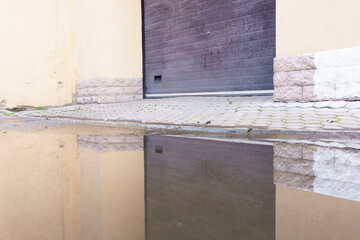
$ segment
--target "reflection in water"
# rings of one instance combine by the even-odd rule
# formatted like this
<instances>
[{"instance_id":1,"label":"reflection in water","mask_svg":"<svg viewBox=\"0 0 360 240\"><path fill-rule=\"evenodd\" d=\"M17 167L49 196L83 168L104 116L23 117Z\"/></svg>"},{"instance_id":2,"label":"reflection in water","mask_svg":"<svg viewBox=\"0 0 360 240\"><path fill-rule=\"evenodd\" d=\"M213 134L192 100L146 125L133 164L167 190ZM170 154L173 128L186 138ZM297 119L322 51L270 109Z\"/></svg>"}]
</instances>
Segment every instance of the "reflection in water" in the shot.
<instances>
[{"instance_id":1,"label":"reflection in water","mask_svg":"<svg viewBox=\"0 0 360 240\"><path fill-rule=\"evenodd\" d=\"M274 147L268 144L253 144L172 137L152 136L146 137L144 155L143 136L127 135L92 135L29 133L0 133L0 240L31 240L128 239L132 240L191 239L273 239L281 240L296 239L358 239L360 232L357 224L360 220L360 150L348 147L333 147L304 144L275 143Z\"/></svg>"},{"instance_id":2,"label":"reflection in water","mask_svg":"<svg viewBox=\"0 0 360 240\"><path fill-rule=\"evenodd\" d=\"M342 199L300 190L279 186L277 186L276 191L276 239L279 240L330 240L358 240L360 235L360 229L357 224L360 222L360 202Z\"/></svg>"},{"instance_id":3,"label":"reflection in water","mask_svg":"<svg viewBox=\"0 0 360 240\"><path fill-rule=\"evenodd\" d=\"M273 147L235 143L219 142L206 140L151 136L146 139L146 207L147 239L151 240L172 239L275 239L275 188L273 184Z\"/></svg>"},{"instance_id":4,"label":"reflection in water","mask_svg":"<svg viewBox=\"0 0 360 240\"><path fill-rule=\"evenodd\" d=\"M82 148L78 147L76 134L71 134L17 133L0 134L0 206L0 240L19 240L94 239L128 239L141 240L145 239L144 218L144 162L142 146L134 149L133 142L138 142L134 136L108 136L104 139L98 139L94 136L83 136L89 143L82 142ZM101 145L107 142L124 146L129 142L129 147L124 151L118 151L113 147L110 152L102 148L101 152L91 149L97 145ZM142 142L143 136L137 137Z\"/></svg>"},{"instance_id":5,"label":"reflection in water","mask_svg":"<svg viewBox=\"0 0 360 240\"><path fill-rule=\"evenodd\" d=\"M360 221L360 201L360 187L360 150L355 148L343 147L339 144L332 144L340 146L334 147L304 144L274 143L274 180L277 185L276 196L276 235L278 240L286 240L290 239L297 240L304 239L311 240L324 239L329 240L334 239L359 239L360 233L360 228L357 226Z\"/></svg>"},{"instance_id":6,"label":"reflection in water","mask_svg":"<svg viewBox=\"0 0 360 240\"><path fill-rule=\"evenodd\" d=\"M80 152L80 181L82 189L81 194L82 203L81 208L81 233L82 239L126 239L143 240L145 237L144 220L145 216L144 201L144 163L142 146L138 145L134 146L134 142L143 143L142 137L118 136L107 136L103 138L100 136L80 136L79 143L84 148ZM85 148L102 150L99 153ZM110 145L105 146L107 141ZM87 142L83 141L86 138Z\"/></svg>"},{"instance_id":7,"label":"reflection in water","mask_svg":"<svg viewBox=\"0 0 360 240\"><path fill-rule=\"evenodd\" d=\"M80 189L78 176L78 163L74 161L74 157L78 154L78 150L76 146L76 137L72 135L50 135L23 133L1 133L0 138L0 226L0 239L8 240L17 239L73 239L78 236L80 231L79 220L79 193Z\"/></svg>"},{"instance_id":8,"label":"reflection in water","mask_svg":"<svg viewBox=\"0 0 360 240\"><path fill-rule=\"evenodd\" d=\"M347 199L360 201L360 149L340 147L327 147L314 145L304 144L275 143L274 148L275 153L274 160L274 176L276 184L289 187L305 190L336 197Z\"/></svg>"}]
</instances>

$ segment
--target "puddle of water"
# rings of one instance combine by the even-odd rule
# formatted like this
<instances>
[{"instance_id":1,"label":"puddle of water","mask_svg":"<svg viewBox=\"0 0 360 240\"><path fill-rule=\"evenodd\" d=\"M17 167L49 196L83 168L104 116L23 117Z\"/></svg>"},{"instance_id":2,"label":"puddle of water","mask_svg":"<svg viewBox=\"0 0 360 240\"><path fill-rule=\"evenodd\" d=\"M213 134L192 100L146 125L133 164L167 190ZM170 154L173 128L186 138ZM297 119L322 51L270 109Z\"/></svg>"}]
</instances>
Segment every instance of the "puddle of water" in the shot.
<instances>
[{"instance_id":1,"label":"puddle of water","mask_svg":"<svg viewBox=\"0 0 360 240\"><path fill-rule=\"evenodd\" d=\"M276 240L301 239L358 239L360 231L357 225L360 220L360 146L341 143L308 142L252 141L234 139L230 141L176 136L145 136L124 131L114 135L109 132L90 134L82 131L59 131L54 132L34 131L0 133L0 239L12 240L33 239L129 239L140 240L197 239L272 239Z\"/></svg>"}]
</instances>

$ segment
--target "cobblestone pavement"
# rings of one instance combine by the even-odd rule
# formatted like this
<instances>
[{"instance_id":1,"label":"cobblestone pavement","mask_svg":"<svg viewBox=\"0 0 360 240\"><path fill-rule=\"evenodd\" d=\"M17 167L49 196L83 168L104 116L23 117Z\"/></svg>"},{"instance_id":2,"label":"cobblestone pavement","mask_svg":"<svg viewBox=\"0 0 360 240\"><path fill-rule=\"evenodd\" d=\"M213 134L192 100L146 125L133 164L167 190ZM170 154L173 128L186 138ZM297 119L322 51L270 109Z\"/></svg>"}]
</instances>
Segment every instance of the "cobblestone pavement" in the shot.
<instances>
[{"instance_id":1,"label":"cobblestone pavement","mask_svg":"<svg viewBox=\"0 0 360 240\"><path fill-rule=\"evenodd\" d=\"M245 128L275 130L300 130L298 131L344 130L351 131L360 130L360 102L347 102L343 101L331 102L303 103L277 103L273 102L272 97L233 97L229 98L221 97L188 97L186 98L150 99L114 104L101 104L77 105L40 110L33 110L16 113L19 116L53 118L67 118L87 120L131 122L135 122L145 124L178 125L185 126L198 126L236 128Z\"/></svg>"},{"instance_id":2,"label":"cobblestone pavement","mask_svg":"<svg viewBox=\"0 0 360 240\"><path fill-rule=\"evenodd\" d=\"M14 117L15 116L15 112L14 114L13 112L1 109L0 110L0 120L3 119L9 119Z\"/></svg>"}]
</instances>

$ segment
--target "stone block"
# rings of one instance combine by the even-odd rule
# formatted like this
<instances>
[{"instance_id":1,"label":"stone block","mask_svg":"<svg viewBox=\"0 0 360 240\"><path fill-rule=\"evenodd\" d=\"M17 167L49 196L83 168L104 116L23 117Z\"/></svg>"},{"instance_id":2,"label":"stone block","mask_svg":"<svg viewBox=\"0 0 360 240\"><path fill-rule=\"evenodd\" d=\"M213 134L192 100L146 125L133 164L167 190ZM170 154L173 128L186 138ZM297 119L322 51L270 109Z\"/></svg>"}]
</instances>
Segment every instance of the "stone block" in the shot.
<instances>
[{"instance_id":1,"label":"stone block","mask_svg":"<svg viewBox=\"0 0 360 240\"><path fill-rule=\"evenodd\" d=\"M275 156L274 157L274 170L278 171L287 172L288 172L289 162L288 164L288 159L283 157Z\"/></svg>"},{"instance_id":2,"label":"stone block","mask_svg":"<svg viewBox=\"0 0 360 240\"><path fill-rule=\"evenodd\" d=\"M336 82L335 97L336 100L352 100L352 101L356 100L360 100L360 83L354 83L356 82L350 80L346 81L345 79L340 80L342 81L338 81ZM360 80L360 76L359 74L359 78Z\"/></svg>"},{"instance_id":3,"label":"stone block","mask_svg":"<svg viewBox=\"0 0 360 240\"><path fill-rule=\"evenodd\" d=\"M281 72L298 71L302 69L302 65L301 58L300 58L297 56L289 56L287 57L278 57L274 59L274 72Z\"/></svg>"},{"instance_id":4,"label":"stone block","mask_svg":"<svg viewBox=\"0 0 360 240\"><path fill-rule=\"evenodd\" d=\"M315 86L304 86L303 89L303 100L306 101L317 101L317 96L315 92Z\"/></svg>"},{"instance_id":5,"label":"stone block","mask_svg":"<svg viewBox=\"0 0 360 240\"><path fill-rule=\"evenodd\" d=\"M315 70L312 69L310 70L295 71L289 72L278 72L274 74L274 85L275 87L288 86L299 86L314 85L314 78Z\"/></svg>"},{"instance_id":6,"label":"stone block","mask_svg":"<svg viewBox=\"0 0 360 240\"><path fill-rule=\"evenodd\" d=\"M99 86L106 87L113 87L117 86L118 87L137 86L142 86L142 78L116 78L114 79L100 79L99 82Z\"/></svg>"},{"instance_id":7,"label":"stone block","mask_svg":"<svg viewBox=\"0 0 360 240\"><path fill-rule=\"evenodd\" d=\"M99 143L95 143L79 140L78 143L79 147L85 149L89 149L98 152L118 152L137 151L143 151L143 144L141 143L135 143L137 144L129 143L105 143L107 144Z\"/></svg>"},{"instance_id":8,"label":"stone block","mask_svg":"<svg viewBox=\"0 0 360 240\"><path fill-rule=\"evenodd\" d=\"M296 72L292 72L294 73L291 75L290 81L291 85L305 86L310 85L314 85L314 78L315 70L313 69L309 69L311 70L304 70Z\"/></svg>"},{"instance_id":9,"label":"stone block","mask_svg":"<svg viewBox=\"0 0 360 240\"><path fill-rule=\"evenodd\" d=\"M110 96L123 95L125 92L124 87L99 87L98 90L98 94L102 96Z\"/></svg>"},{"instance_id":10,"label":"stone block","mask_svg":"<svg viewBox=\"0 0 360 240\"><path fill-rule=\"evenodd\" d=\"M125 90L125 94L128 95L142 95L143 92L142 87L135 87L137 86L133 87L133 86L131 87L126 87Z\"/></svg>"},{"instance_id":11,"label":"stone block","mask_svg":"<svg viewBox=\"0 0 360 240\"><path fill-rule=\"evenodd\" d=\"M99 96L98 98L98 102L99 104L110 103L116 103L118 98L116 97L118 96Z\"/></svg>"},{"instance_id":12,"label":"stone block","mask_svg":"<svg viewBox=\"0 0 360 240\"><path fill-rule=\"evenodd\" d=\"M288 72L276 72L275 71L273 80L274 82L274 87L279 87L286 86L290 85L289 80L288 81L289 76Z\"/></svg>"},{"instance_id":13,"label":"stone block","mask_svg":"<svg viewBox=\"0 0 360 240\"><path fill-rule=\"evenodd\" d=\"M77 138L84 141L85 141L104 144L106 143L110 144L117 143L126 143L127 136L125 135L81 135Z\"/></svg>"},{"instance_id":14,"label":"stone block","mask_svg":"<svg viewBox=\"0 0 360 240\"><path fill-rule=\"evenodd\" d=\"M274 142L274 155L277 156L287 158L302 158L302 153L303 149L302 145L285 143L276 142L275 144Z\"/></svg>"},{"instance_id":15,"label":"stone block","mask_svg":"<svg viewBox=\"0 0 360 240\"><path fill-rule=\"evenodd\" d=\"M301 54L302 70L307 70L311 69L315 70L316 69L315 60L315 54L303 54L302 56Z\"/></svg>"},{"instance_id":16,"label":"stone block","mask_svg":"<svg viewBox=\"0 0 360 240\"><path fill-rule=\"evenodd\" d=\"M98 103L116 103L120 102L133 101L135 98L135 96L131 95L122 95L118 96L99 96L98 99Z\"/></svg>"},{"instance_id":17,"label":"stone block","mask_svg":"<svg viewBox=\"0 0 360 240\"><path fill-rule=\"evenodd\" d=\"M87 94L87 88L83 88L81 89L77 89L76 92L76 96L79 97L86 96Z\"/></svg>"},{"instance_id":18,"label":"stone block","mask_svg":"<svg viewBox=\"0 0 360 240\"><path fill-rule=\"evenodd\" d=\"M288 87L276 87L274 90L274 101L300 101L303 99L302 96L302 88L304 87L298 86L292 86Z\"/></svg>"},{"instance_id":19,"label":"stone block","mask_svg":"<svg viewBox=\"0 0 360 240\"><path fill-rule=\"evenodd\" d=\"M337 181L333 181L332 184L332 188L328 190L331 191L332 196L348 199L355 201L360 201L360 185L359 183L347 182Z\"/></svg>"},{"instance_id":20,"label":"stone block","mask_svg":"<svg viewBox=\"0 0 360 240\"><path fill-rule=\"evenodd\" d=\"M96 96L92 96L88 97L77 97L76 101L78 105L79 104L88 104L97 103L97 101L98 101Z\"/></svg>"},{"instance_id":21,"label":"stone block","mask_svg":"<svg viewBox=\"0 0 360 240\"><path fill-rule=\"evenodd\" d=\"M330 86L320 85L315 83L315 85L313 86L304 86L303 89L303 100L306 101L327 101L336 100L336 93L335 86Z\"/></svg>"},{"instance_id":22,"label":"stone block","mask_svg":"<svg viewBox=\"0 0 360 240\"><path fill-rule=\"evenodd\" d=\"M92 96L96 96L98 95L98 91L97 87L93 88L85 88L77 89L77 96L82 97L88 96L86 97Z\"/></svg>"},{"instance_id":23,"label":"stone block","mask_svg":"<svg viewBox=\"0 0 360 240\"><path fill-rule=\"evenodd\" d=\"M5 100L1 100L0 103L0 108L5 108L7 104L7 101Z\"/></svg>"},{"instance_id":24,"label":"stone block","mask_svg":"<svg viewBox=\"0 0 360 240\"><path fill-rule=\"evenodd\" d=\"M336 149L334 150L335 160L336 164L341 164L346 165L352 167L360 167L360 150L356 149Z\"/></svg>"},{"instance_id":25,"label":"stone block","mask_svg":"<svg viewBox=\"0 0 360 240\"><path fill-rule=\"evenodd\" d=\"M141 135L128 135L126 138L126 142L141 143L143 142L143 136Z\"/></svg>"},{"instance_id":26,"label":"stone block","mask_svg":"<svg viewBox=\"0 0 360 240\"><path fill-rule=\"evenodd\" d=\"M139 95L135 95L133 96L133 100L140 100L144 98L143 94Z\"/></svg>"},{"instance_id":27,"label":"stone block","mask_svg":"<svg viewBox=\"0 0 360 240\"><path fill-rule=\"evenodd\" d=\"M298 55L282 57L278 57L274 59L274 72L282 72L299 71L303 70L316 69L315 63L314 59L315 59L314 54L304 54L302 55Z\"/></svg>"},{"instance_id":28,"label":"stone block","mask_svg":"<svg viewBox=\"0 0 360 240\"><path fill-rule=\"evenodd\" d=\"M121 85L119 83L120 80L118 79L110 79L104 78L106 79L99 79L99 86L102 87L113 87Z\"/></svg>"},{"instance_id":29,"label":"stone block","mask_svg":"<svg viewBox=\"0 0 360 240\"><path fill-rule=\"evenodd\" d=\"M280 185L288 187L299 188L301 188L302 184L302 175L298 174L290 173L288 172L274 171L274 182L276 185Z\"/></svg>"},{"instance_id":30,"label":"stone block","mask_svg":"<svg viewBox=\"0 0 360 240\"><path fill-rule=\"evenodd\" d=\"M288 172L304 175L313 176L315 176L313 169L314 161L299 159L293 159L287 163L289 164L288 168Z\"/></svg>"},{"instance_id":31,"label":"stone block","mask_svg":"<svg viewBox=\"0 0 360 240\"><path fill-rule=\"evenodd\" d=\"M331 148L327 147L323 147L314 145L304 145L303 148L303 159L315 161L334 161L335 155L335 150Z\"/></svg>"},{"instance_id":32,"label":"stone block","mask_svg":"<svg viewBox=\"0 0 360 240\"><path fill-rule=\"evenodd\" d=\"M302 178L301 189L309 191L313 191L314 190L314 186L315 176L304 176L306 175L302 176Z\"/></svg>"},{"instance_id":33,"label":"stone block","mask_svg":"<svg viewBox=\"0 0 360 240\"><path fill-rule=\"evenodd\" d=\"M93 88L98 86L99 84L99 80L97 79L91 79L87 80L82 80L77 82L77 89L86 88Z\"/></svg>"},{"instance_id":34,"label":"stone block","mask_svg":"<svg viewBox=\"0 0 360 240\"><path fill-rule=\"evenodd\" d=\"M141 78L134 78L133 80L132 78L131 85L132 86L138 86L142 88L143 84L143 79Z\"/></svg>"},{"instance_id":35,"label":"stone block","mask_svg":"<svg viewBox=\"0 0 360 240\"><path fill-rule=\"evenodd\" d=\"M94 150L99 152L122 151L143 151L143 136L130 136L130 140L127 135L79 135L78 138L79 146L82 148Z\"/></svg>"},{"instance_id":36,"label":"stone block","mask_svg":"<svg viewBox=\"0 0 360 240\"><path fill-rule=\"evenodd\" d=\"M353 66L360 66L360 47L355 47L353 48L341 49L326 51L316 53L316 57L317 67L320 68L333 68Z\"/></svg>"}]
</instances>

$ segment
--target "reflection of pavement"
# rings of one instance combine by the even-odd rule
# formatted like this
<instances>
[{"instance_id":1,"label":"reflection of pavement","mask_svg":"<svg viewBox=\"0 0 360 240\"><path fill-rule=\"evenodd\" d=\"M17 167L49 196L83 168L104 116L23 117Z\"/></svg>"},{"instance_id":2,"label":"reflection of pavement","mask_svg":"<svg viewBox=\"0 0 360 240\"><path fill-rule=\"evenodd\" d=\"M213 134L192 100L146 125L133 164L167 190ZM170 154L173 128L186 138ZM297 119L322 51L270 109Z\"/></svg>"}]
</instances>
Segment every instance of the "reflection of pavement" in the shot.
<instances>
[{"instance_id":1,"label":"reflection of pavement","mask_svg":"<svg viewBox=\"0 0 360 240\"><path fill-rule=\"evenodd\" d=\"M275 143L274 148L274 178L275 184L314 192L341 198L360 201L360 149L336 147L327 147L314 145L302 144Z\"/></svg>"},{"instance_id":2,"label":"reflection of pavement","mask_svg":"<svg viewBox=\"0 0 360 240\"><path fill-rule=\"evenodd\" d=\"M114 104L103 104L79 105L48 109L49 110L37 110L27 111L19 113L21 116L70 118L86 120L109 121L136 122L144 124L149 124L203 126L211 126L237 128L269 129L294 130L360 130L360 102L345 102L341 101L335 102L301 103L274 103L271 97L234 97L230 98L220 97L190 97L186 98L156 99L150 99Z\"/></svg>"},{"instance_id":3,"label":"reflection of pavement","mask_svg":"<svg viewBox=\"0 0 360 240\"><path fill-rule=\"evenodd\" d=\"M1 109L0 110L0 119L12 119L15 115L13 112Z\"/></svg>"}]
</instances>

